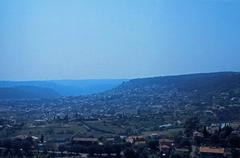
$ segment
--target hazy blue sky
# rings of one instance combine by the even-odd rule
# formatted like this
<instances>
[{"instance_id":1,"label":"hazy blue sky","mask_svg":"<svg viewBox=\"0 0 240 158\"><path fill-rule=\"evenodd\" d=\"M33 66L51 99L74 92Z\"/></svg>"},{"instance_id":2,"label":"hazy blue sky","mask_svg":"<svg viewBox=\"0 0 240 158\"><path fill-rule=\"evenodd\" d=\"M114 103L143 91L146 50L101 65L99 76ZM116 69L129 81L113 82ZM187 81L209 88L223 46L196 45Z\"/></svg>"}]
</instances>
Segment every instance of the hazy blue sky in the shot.
<instances>
[{"instance_id":1,"label":"hazy blue sky","mask_svg":"<svg viewBox=\"0 0 240 158\"><path fill-rule=\"evenodd\" d=\"M26 80L59 79L120 78L128 78L199 72L224 71L240 71L240 0L0 0L0 80Z\"/></svg>"}]
</instances>

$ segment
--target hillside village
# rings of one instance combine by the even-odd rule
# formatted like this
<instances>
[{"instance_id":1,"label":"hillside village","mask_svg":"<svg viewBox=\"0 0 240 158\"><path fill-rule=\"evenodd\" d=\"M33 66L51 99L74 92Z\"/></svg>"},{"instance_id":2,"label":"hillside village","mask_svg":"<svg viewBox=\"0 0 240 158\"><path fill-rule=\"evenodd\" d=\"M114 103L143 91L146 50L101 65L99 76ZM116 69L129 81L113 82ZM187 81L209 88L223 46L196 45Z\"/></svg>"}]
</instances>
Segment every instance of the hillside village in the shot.
<instances>
[{"instance_id":1,"label":"hillside village","mask_svg":"<svg viewBox=\"0 0 240 158\"><path fill-rule=\"evenodd\" d=\"M225 73L212 75L213 80L207 79L208 83L201 83L204 87L181 87L182 83L185 79L181 79L180 84L171 85L171 79L167 80L161 85L157 85L155 80L142 83L138 85L139 80L127 82L112 90L102 93L88 96L70 97L65 97L45 99L5 99L0 101L0 153L1 157L12 157L16 155L23 157L124 157L128 158L135 157L150 157L183 158L189 157L194 158L208 158L212 157L227 158L238 158L240 154L240 111L239 74ZM228 87L221 86L224 80L225 83L231 82ZM210 89L208 85L213 83L219 83ZM208 98L205 94L204 88L208 88ZM219 75L223 78L219 81Z\"/></svg>"}]
</instances>

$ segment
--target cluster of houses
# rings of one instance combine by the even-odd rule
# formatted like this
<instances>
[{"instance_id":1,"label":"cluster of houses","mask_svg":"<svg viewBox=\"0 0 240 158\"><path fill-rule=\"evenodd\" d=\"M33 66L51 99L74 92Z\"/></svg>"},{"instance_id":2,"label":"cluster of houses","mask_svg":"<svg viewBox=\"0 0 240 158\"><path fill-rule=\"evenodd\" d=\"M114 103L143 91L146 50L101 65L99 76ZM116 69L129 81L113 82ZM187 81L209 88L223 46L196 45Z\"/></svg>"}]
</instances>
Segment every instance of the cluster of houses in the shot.
<instances>
[{"instance_id":1,"label":"cluster of houses","mask_svg":"<svg viewBox=\"0 0 240 158\"><path fill-rule=\"evenodd\" d=\"M231 156L227 150L221 147L202 146L198 147L195 148L195 151L192 150L194 150L193 147L189 148L180 148L176 147L173 140L171 139L160 139L159 142L159 148L161 157L170 157L170 155L175 154L181 155L183 157L189 157L208 158L226 158L230 156ZM196 153L193 153L194 152Z\"/></svg>"},{"instance_id":2,"label":"cluster of houses","mask_svg":"<svg viewBox=\"0 0 240 158\"><path fill-rule=\"evenodd\" d=\"M158 141L158 151L161 158L166 158L170 157L175 154L180 155L185 158L189 157L200 158L232 158L232 154L230 149L228 148L205 145L201 145L197 146L197 145L182 146L176 145L174 139L172 138L162 138L157 134L153 134L150 136L152 140ZM71 144L76 144L84 146L96 145L113 144L118 144L120 140L133 145L147 144L148 140L148 138L144 136L138 136L140 135L132 136L108 137L99 138L93 137L83 137L76 135L70 139ZM42 145L47 142L41 140L37 137L30 135L19 135L14 138L24 140L29 138L30 136L33 141L38 142L38 144ZM194 138L195 137L199 137L203 138L203 133L196 131L193 134L193 140ZM240 136L240 130L235 130L231 132ZM213 129L209 129L210 132ZM240 153L240 149L235 149L239 150ZM215 127L214 125L213 128Z\"/></svg>"},{"instance_id":3,"label":"cluster of houses","mask_svg":"<svg viewBox=\"0 0 240 158\"><path fill-rule=\"evenodd\" d=\"M159 139L159 144L158 148L160 153L160 157L165 158L167 158L174 154L177 154L187 158L187 157L206 158L231 158L231 152L226 148L219 147L205 146L200 146L178 147L176 146L173 139L168 139L162 138L164 139ZM128 142L136 145L146 143L146 141L143 136L129 136L131 137L127 137L126 140Z\"/></svg>"}]
</instances>

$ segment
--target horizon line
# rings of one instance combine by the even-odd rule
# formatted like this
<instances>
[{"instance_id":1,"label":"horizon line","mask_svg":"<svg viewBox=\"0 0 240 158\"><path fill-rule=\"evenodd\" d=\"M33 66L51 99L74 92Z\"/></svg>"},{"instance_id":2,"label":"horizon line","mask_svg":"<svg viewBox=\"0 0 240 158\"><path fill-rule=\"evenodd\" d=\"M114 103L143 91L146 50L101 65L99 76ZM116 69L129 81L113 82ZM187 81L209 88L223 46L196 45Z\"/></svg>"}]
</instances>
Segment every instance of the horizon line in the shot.
<instances>
[{"instance_id":1,"label":"horizon line","mask_svg":"<svg viewBox=\"0 0 240 158\"><path fill-rule=\"evenodd\" d=\"M27 80L29 79L25 80L2 80L0 79L1 82L32 82L47 81L51 82L52 81L88 81L105 80L126 80L126 81L128 80L144 78L151 78L158 77L175 76L187 75L196 74L200 74L217 73L240 73L240 71L212 71L208 72L199 72L187 73L175 74L159 75L144 76L128 77L130 78L125 77L121 78L122 77L118 78L97 78L93 79L95 78L79 79L39 79Z\"/></svg>"}]
</instances>

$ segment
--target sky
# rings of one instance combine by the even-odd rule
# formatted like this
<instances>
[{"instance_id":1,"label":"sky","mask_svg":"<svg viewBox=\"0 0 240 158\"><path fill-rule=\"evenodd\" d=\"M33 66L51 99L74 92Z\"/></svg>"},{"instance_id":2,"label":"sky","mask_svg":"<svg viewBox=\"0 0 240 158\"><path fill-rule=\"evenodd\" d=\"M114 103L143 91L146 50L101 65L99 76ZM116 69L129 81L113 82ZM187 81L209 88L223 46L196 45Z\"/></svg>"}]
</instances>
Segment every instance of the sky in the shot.
<instances>
[{"instance_id":1,"label":"sky","mask_svg":"<svg viewBox=\"0 0 240 158\"><path fill-rule=\"evenodd\" d=\"M86 79L131 78L192 73L205 72L228 71L240 71L240 0L20 0L0 0L0 80L40 80L63 79Z\"/></svg>"}]
</instances>

